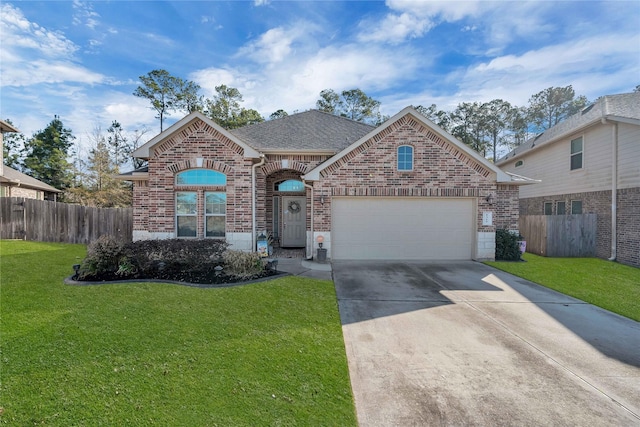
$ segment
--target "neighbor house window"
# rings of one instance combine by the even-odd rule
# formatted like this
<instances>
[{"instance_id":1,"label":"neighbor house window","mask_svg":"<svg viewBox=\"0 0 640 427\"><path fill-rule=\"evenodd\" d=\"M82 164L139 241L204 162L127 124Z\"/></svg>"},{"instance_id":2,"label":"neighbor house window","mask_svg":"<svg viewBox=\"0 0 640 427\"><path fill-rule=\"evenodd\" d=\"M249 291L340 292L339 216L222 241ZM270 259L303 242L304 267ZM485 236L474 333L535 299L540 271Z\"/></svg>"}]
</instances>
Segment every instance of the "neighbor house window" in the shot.
<instances>
[{"instance_id":1,"label":"neighbor house window","mask_svg":"<svg viewBox=\"0 0 640 427\"><path fill-rule=\"evenodd\" d=\"M304 192L305 188L303 182L298 180L285 180L274 185L274 190L282 192Z\"/></svg>"},{"instance_id":2,"label":"neighbor house window","mask_svg":"<svg viewBox=\"0 0 640 427\"><path fill-rule=\"evenodd\" d=\"M582 214L582 201L580 200L574 200L572 201L571 202L571 214L575 214L574 215L578 214Z\"/></svg>"},{"instance_id":3,"label":"neighbor house window","mask_svg":"<svg viewBox=\"0 0 640 427\"><path fill-rule=\"evenodd\" d=\"M197 229L197 192L176 192L176 221L177 237L196 237Z\"/></svg>"},{"instance_id":4,"label":"neighbor house window","mask_svg":"<svg viewBox=\"0 0 640 427\"><path fill-rule=\"evenodd\" d=\"M400 146L397 150L397 169L400 171L413 171L413 146Z\"/></svg>"},{"instance_id":5,"label":"neighbor house window","mask_svg":"<svg viewBox=\"0 0 640 427\"><path fill-rule=\"evenodd\" d=\"M205 237L225 237L226 200L226 193L222 192L205 192Z\"/></svg>"},{"instance_id":6,"label":"neighbor house window","mask_svg":"<svg viewBox=\"0 0 640 427\"><path fill-rule=\"evenodd\" d=\"M523 160L519 160L515 163L515 167L517 168L523 166L523 162L524 164Z\"/></svg>"},{"instance_id":7,"label":"neighbor house window","mask_svg":"<svg viewBox=\"0 0 640 427\"><path fill-rule=\"evenodd\" d=\"M578 138L571 140L571 170L581 169L583 166L583 137L578 137Z\"/></svg>"},{"instance_id":8,"label":"neighbor house window","mask_svg":"<svg viewBox=\"0 0 640 427\"><path fill-rule=\"evenodd\" d=\"M551 202L545 202L544 205L544 215L552 215L553 213L553 203Z\"/></svg>"},{"instance_id":9,"label":"neighbor house window","mask_svg":"<svg viewBox=\"0 0 640 427\"><path fill-rule=\"evenodd\" d=\"M559 215L564 215L566 212L566 205L564 201L560 201L556 202L556 214Z\"/></svg>"}]
</instances>

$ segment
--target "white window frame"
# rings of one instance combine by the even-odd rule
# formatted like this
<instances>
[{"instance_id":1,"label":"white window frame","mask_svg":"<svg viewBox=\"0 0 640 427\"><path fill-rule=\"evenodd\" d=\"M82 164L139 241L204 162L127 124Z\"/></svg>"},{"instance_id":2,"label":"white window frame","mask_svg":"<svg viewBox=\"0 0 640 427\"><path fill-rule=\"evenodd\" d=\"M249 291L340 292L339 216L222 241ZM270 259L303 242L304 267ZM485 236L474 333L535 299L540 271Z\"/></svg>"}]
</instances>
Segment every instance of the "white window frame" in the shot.
<instances>
[{"instance_id":1,"label":"white window frame","mask_svg":"<svg viewBox=\"0 0 640 427\"><path fill-rule=\"evenodd\" d=\"M553 215L553 202L549 201L545 201L543 205L543 214L546 215ZM550 206L550 211L548 214L547 211L547 206Z\"/></svg>"},{"instance_id":2,"label":"white window frame","mask_svg":"<svg viewBox=\"0 0 640 427\"><path fill-rule=\"evenodd\" d=\"M198 193L194 191L176 191L175 196L175 234L176 238L197 238L198 220ZM178 207L178 195L183 193L195 195L195 212L185 213L180 213ZM195 235L180 235L179 220L180 217L195 217Z\"/></svg>"},{"instance_id":3,"label":"white window frame","mask_svg":"<svg viewBox=\"0 0 640 427\"><path fill-rule=\"evenodd\" d=\"M204 193L204 238L213 238L224 239L226 236L226 192L220 191L208 191ZM211 194L219 194L224 196L224 205L222 205L222 212L217 212L211 213L207 212L207 195ZM207 227L209 218L214 218L218 218L222 217L224 220L224 228L221 235L207 235L208 232Z\"/></svg>"},{"instance_id":4,"label":"white window frame","mask_svg":"<svg viewBox=\"0 0 640 427\"><path fill-rule=\"evenodd\" d=\"M566 213L566 202L564 201L556 201L556 215L565 215ZM562 210L565 212L560 213L559 210L560 212L559 206L561 206L562 204Z\"/></svg>"},{"instance_id":5,"label":"white window frame","mask_svg":"<svg viewBox=\"0 0 640 427\"><path fill-rule=\"evenodd\" d=\"M584 140L583 135L575 138L570 141L570 170L572 171L584 169ZM573 168L573 160L575 156L580 156L580 166ZM573 143L579 141L581 146L580 151L573 152Z\"/></svg>"}]
</instances>

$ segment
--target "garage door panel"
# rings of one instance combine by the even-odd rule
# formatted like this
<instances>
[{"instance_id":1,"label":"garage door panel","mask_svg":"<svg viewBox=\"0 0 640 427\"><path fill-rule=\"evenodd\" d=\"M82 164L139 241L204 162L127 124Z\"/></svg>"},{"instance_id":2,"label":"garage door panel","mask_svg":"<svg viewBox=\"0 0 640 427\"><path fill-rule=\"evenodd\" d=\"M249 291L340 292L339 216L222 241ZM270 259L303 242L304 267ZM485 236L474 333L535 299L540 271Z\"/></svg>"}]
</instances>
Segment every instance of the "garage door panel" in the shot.
<instances>
[{"instance_id":1,"label":"garage door panel","mask_svg":"<svg viewBox=\"0 0 640 427\"><path fill-rule=\"evenodd\" d=\"M332 255L334 259L432 259L436 260L457 259L471 259L473 243L474 217L474 207L472 199L366 198L335 198L332 203Z\"/></svg>"}]
</instances>

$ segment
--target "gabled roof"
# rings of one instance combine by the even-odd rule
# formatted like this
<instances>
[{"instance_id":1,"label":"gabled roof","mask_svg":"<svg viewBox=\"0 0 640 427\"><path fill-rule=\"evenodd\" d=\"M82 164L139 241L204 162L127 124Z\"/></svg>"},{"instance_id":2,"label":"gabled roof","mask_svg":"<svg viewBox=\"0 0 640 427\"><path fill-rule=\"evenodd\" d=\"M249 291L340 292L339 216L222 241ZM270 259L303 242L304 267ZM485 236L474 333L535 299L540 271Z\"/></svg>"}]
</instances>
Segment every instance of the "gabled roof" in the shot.
<instances>
[{"instance_id":1,"label":"gabled roof","mask_svg":"<svg viewBox=\"0 0 640 427\"><path fill-rule=\"evenodd\" d=\"M371 131L376 127L318 110L310 110L305 112L293 114L282 118L259 123L232 130L231 133L235 135L253 147L265 153L274 152L320 152L337 153Z\"/></svg>"},{"instance_id":2,"label":"gabled roof","mask_svg":"<svg viewBox=\"0 0 640 427\"><path fill-rule=\"evenodd\" d=\"M0 178L0 182L7 182L13 185L19 185L23 187L50 192L61 193L62 191L54 187L32 177L7 166L3 166L3 174Z\"/></svg>"},{"instance_id":3,"label":"gabled roof","mask_svg":"<svg viewBox=\"0 0 640 427\"><path fill-rule=\"evenodd\" d=\"M535 137L527 140L495 163L500 164L510 161L540 147L565 138L596 124L606 121L622 122L640 125L640 92L611 95L601 97L578 113L561 122Z\"/></svg>"},{"instance_id":4,"label":"gabled roof","mask_svg":"<svg viewBox=\"0 0 640 427\"><path fill-rule=\"evenodd\" d=\"M244 157L253 158L259 158L260 154L253 148L223 128L200 112L196 111L188 115L174 124L158 135L147 142L132 153L132 157L147 159L150 157L154 147L190 125L196 120L202 121L239 146L244 150Z\"/></svg>"},{"instance_id":5,"label":"gabled roof","mask_svg":"<svg viewBox=\"0 0 640 427\"><path fill-rule=\"evenodd\" d=\"M325 169L338 161L378 134L383 132L389 127L399 120L409 115L423 125L431 129L441 137L481 165L496 174L497 182L502 183L520 184L529 183L524 181L514 179L478 153L442 129L417 111L412 107L407 107L381 125L354 142L339 153L329 159L306 174L302 179L314 181L320 179L320 173Z\"/></svg>"}]
</instances>

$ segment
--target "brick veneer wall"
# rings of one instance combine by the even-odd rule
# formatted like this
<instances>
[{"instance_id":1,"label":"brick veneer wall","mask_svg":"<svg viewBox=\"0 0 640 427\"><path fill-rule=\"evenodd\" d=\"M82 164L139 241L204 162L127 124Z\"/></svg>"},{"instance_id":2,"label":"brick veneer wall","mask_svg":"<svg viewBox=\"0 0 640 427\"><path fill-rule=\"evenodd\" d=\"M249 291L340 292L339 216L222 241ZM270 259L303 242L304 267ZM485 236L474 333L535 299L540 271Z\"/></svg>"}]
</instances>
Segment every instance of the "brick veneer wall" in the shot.
<instances>
[{"instance_id":1,"label":"brick veneer wall","mask_svg":"<svg viewBox=\"0 0 640 427\"><path fill-rule=\"evenodd\" d=\"M518 217L518 188L510 185L497 186L493 172L469 157L455 146L444 140L410 116L402 118L346 156L323 171L319 182L314 183L315 194L315 232L331 232L331 196L381 197L439 197L474 198L477 202L477 232L482 233L495 233L495 224L505 224L517 229ZM406 172L397 170L397 148L401 145L414 146L414 171ZM482 211L494 212L494 225L482 226ZM491 193L497 196L497 203L490 205L484 198ZM326 201L323 205L318 201L322 198Z\"/></svg>"},{"instance_id":2,"label":"brick veneer wall","mask_svg":"<svg viewBox=\"0 0 640 427\"><path fill-rule=\"evenodd\" d=\"M202 216L204 196L204 191L225 191L227 195L226 228L227 233L252 233L251 172L252 159L243 157L243 149L204 122L198 120L155 147L153 155L148 161L149 171L149 184L140 183L134 187L134 198L136 206L134 210L134 229L162 235L175 232L175 191L194 191L198 193L198 218L197 237L204 236L204 224ZM175 186L175 175L179 172L197 167L197 158L203 158L203 168L216 170L227 175L227 186Z\"/></svg>"},{"instance_id":3,"label":"brick veneer wall","mask_svg":"<svg viewBox=\"0 0 640 427\"><path fill-rule=\"evenodd\" d=\"M553 202L553 214L555 214L556 201L565 201L567 208L567 214L570 214L571 200L582 200L582 213L597 213L596 256L605 259L611 257L611 191L598 191L596 192L563 194L522 199L520 201L520 215L544 215L544 202ZM622 263L634 266L640 267L640 187L618 190L617 202L617 260Z\"/></svg>"}]
</instances>

